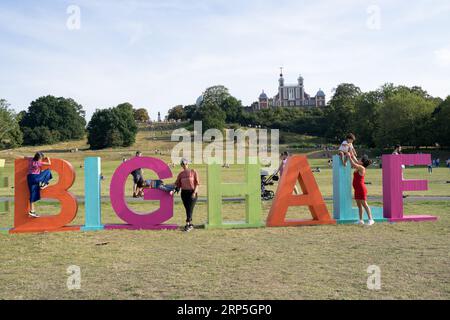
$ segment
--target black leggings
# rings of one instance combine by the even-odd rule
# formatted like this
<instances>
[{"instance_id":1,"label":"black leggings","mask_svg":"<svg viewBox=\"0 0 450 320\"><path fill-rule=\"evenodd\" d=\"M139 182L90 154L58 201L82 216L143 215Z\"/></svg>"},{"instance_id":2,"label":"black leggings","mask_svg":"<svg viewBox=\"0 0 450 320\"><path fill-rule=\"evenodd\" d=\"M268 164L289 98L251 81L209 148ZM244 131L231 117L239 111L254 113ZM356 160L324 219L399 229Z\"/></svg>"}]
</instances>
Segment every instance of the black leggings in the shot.
<instances>
[{"instance_id":1,"label":"black leggings","mask_svg":"<svg viewBox=\"0 0 450 320\"><path fill-rule=\"evenodd\" d=\"M193 199L192 197L194 192L193 190L182 190L181 192L181 196L186 212L186 223L192 223L193 210L197 201L197 197Z\"/></svg>"}]
</instances>

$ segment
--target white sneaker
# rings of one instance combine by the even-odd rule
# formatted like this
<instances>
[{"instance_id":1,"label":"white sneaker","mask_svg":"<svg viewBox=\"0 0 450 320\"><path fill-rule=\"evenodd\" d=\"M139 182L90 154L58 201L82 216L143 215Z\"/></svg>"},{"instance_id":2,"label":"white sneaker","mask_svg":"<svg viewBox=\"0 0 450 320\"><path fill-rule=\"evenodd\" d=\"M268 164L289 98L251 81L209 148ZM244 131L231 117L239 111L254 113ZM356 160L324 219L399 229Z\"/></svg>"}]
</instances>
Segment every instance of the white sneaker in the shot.
<instances>
[{"instance_id":1,"label":"white sneaker","mask_svg":"<svg viewBox=\"0 0 450 320\"><path fill-rule=\"evenodd\" d=\"M28 214L30 217L35 218L39 218L40 217L37 213L33 212L30 211Z\"/></svg>"},{"instance_id":2,"label":"white sneaker","mask_svg":"<svg viewBox=\"0 0 450 320\"><path fill-rule=\"evenodd\" d=\"M375 221L373 220L369 220L368 225L371 226L375 224Z\"/></svg>"},{"instance_id":3,"label":"white sneaker","mask_svg":"<svg viewBox=\"0 0 450 320\"><path fill-rule=\"evenodd\" d=\"M361 220L356 224L360 225L364 225L365 224L364 220Z\"/></svg>"}]
</instances>

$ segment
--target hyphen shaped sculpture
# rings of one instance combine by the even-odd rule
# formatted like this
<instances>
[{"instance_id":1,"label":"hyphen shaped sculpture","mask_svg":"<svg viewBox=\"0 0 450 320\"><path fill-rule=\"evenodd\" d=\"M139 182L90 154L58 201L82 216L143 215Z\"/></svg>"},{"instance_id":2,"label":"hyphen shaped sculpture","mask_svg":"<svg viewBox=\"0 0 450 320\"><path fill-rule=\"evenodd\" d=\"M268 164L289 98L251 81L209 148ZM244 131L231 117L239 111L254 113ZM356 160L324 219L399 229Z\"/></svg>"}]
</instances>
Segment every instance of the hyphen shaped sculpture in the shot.
<instances>
[{"instance_id":1,"label":"hyphen shaped sculpture","mask_svg":"<svg viewBox=\"0 0 450 320\"><path fill-rule=\"evenodd\" d=\"M4 172L5 165L5 161L4 159L0 159L0 188L4 188L8 187L8 178L4 176L3 172ZM10 209L8 201L1 201L0 199L0 213L8 213ZM5 232L6 232L10 229L8 228L0 228L0 233Z\"/></svg>"}]
</instances>

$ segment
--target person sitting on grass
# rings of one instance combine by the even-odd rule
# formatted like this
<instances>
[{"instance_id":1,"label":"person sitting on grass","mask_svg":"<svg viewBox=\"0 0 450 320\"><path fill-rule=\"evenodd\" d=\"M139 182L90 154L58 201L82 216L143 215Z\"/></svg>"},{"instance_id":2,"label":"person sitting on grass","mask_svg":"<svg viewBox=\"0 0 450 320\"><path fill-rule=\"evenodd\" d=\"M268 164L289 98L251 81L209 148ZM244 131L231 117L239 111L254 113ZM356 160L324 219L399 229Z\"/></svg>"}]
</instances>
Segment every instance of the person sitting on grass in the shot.
<instances>
[{"instance_id":1,"label":"person sitting on grass","mask_svg":"<svg viewBox=\"0 0 450 320\"><path fill-rule=\"evenodd\" d=\"M179 193L179 188L172 184L165 185L163 181L161 180L153 180L149 179L145 180L144 179L140 179L137 183L137 197L143 197L144 195L144 189L158 189L168 193L172 196L173 196L175 192Z\"/></svg>"},{"instance_id":2,"label":"person sitting on grass","mask_svg":"<svg viewBox=\"0 0 450 320\"><path fill-rule=\"evenodd\" d=\"M33 158L28 158L29 162L29 167L28 171L27 180L30 196L30 207L29 216L36 218L40 217L35 210L35 203L41 199L40 195L40 191L47 188L51 179L52 179L52 175L50 170L41 170L42 166L51 166L51 161L49 157L45 158L42 152L37 152ZM45 162L42 160L46 160Z\"/></svg>"},{"instance_id":3,"label":"person sitting on grass","mask_svg":"<svg viewBox=\"0 0 450 320\"><path fill-rule=\"evenodd\" d=\"M347 155L354 169L355 169L353 181L353 185L355 198L359 211L359 220L358 224L364 225L363 207L367 213L369 220L368 226L372 225L376 222L374 222L371 210L367 202L368 197L367 196L368 192L365 184L365 180L366 168L370 166L372 162L366 155L362 157L360 161L356 161L349 153Z\"/></svg>"},{"instance_id":4,"label":"person sitting on grass","mask_svg":"<svg viewBox=\"0 0 450 320\"><path fill-rule=\"evenodd\" d=\"M357 158L357 154L355 149L353 145L353 143L356 139L354 135L354 134L351 133L346 136L346 140L343 141L338 150L339 150L339 155L342 162L345 167L347 164L347 162L350 157L354 157L354 160L358 159Z\"/></svg>"}]
</instances>

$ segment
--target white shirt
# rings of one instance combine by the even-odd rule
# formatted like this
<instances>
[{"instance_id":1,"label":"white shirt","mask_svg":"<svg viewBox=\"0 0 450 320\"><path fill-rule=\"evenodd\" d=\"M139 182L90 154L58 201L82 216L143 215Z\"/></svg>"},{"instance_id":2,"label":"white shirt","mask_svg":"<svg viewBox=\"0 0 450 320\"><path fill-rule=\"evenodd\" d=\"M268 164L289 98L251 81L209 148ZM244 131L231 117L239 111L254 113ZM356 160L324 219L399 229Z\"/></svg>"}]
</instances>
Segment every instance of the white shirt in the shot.
<instances>
[{"instance_id":1,"label":"white shirt","mask_svg":"<svg viewBox=\"0 0 450 320\"><path fill-rule=\"evenodd\" d=\"M352 150L352 145L350 142L349 144L347 140L344 140L339 148L339 151L346 152L350 152L351 148Z\"/></svg>"}]
</instances>

